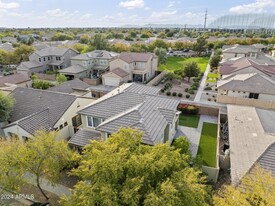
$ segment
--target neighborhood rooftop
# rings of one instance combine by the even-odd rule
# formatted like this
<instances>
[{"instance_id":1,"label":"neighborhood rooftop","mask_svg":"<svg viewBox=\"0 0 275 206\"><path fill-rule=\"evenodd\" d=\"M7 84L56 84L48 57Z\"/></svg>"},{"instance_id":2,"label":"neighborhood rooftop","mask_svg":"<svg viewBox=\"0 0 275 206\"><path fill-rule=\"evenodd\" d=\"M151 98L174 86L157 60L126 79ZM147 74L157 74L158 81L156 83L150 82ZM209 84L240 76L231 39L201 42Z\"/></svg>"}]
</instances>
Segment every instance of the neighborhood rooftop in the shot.
<instances>
[{"instance_id":1,"label":"neighborhood rooftop","mask_svg":"<svg viewBox=\"0 0 275 206\"><path fill-rule=\"evenodd\" d=\"M90 85L84 82L79 79L73 79L75 80L66 81L61 84L60 85L49 88L47 91L51 91L65 93L71 94L72 93L76 90L87 90L87 89Z\"/></svg>"},{"instance_id":2,"label":"neighborhood rooftop","mask_svg":"<svg viewBox=\"0 0 275 206\"><path fill-rule=\"evenodd\" d=\"M124 52L119 55L119 57L120 59L128 63L137 62L147 62L153 55L153 57L156 56L152 53L140 53L128 52Z\"/></svg>"}]
</instances>

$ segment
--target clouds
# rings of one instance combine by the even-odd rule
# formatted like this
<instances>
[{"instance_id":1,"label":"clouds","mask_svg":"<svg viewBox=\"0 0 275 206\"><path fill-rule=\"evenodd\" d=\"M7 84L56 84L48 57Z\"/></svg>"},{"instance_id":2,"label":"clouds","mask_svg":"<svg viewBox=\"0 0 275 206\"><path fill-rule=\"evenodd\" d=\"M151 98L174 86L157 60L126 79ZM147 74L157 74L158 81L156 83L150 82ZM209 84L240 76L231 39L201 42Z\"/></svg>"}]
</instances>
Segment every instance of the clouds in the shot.
<instances>
[{"instance_id":1,"label":"clouds","mask_svg":"<svg viewBox=\"0 0 275 206\"><path fill-rule=\"evenodd\" d=\"M235 6L231 8L230 9L229 11L233 13L241 14L246 13L258 13L263 12L271 8L274 8L275 6L275 1L273 0L256 0L256 2Z\"/></svg>"},{"instance_id":2,"label":"clouds","mask_svg":"<svg viewBox=\"0 0 275 206\"><path fill-rule=\"evenodd\" d=\"M127 1L123 1L119 3L119 6L124 8L131 9L143 8L145 5L144 1L142 0L125 0Z\"/></svg>"},{"instance_id":3,"label":"clouds","mask_svg":"<svg viewBox=\"0 0 275 206\"><path fill-rule=\"evenodd\" d=\"M0 2L0 10L13 9L20 7L20 4L15 2L5 3L1 1Z\"/></svg>"},{"instance_id":4,"label":"clouds","mask_svg":"<svg viewBox=\"0 0 275 206\"><path fill-rule=\"evenodd\" d=\"M67 15L68 13L68 11L63 11L60 9L53 9L55 10L50 10L46 11L46 14L51 17L63 17Z\"/></svg>"}]
</instances>

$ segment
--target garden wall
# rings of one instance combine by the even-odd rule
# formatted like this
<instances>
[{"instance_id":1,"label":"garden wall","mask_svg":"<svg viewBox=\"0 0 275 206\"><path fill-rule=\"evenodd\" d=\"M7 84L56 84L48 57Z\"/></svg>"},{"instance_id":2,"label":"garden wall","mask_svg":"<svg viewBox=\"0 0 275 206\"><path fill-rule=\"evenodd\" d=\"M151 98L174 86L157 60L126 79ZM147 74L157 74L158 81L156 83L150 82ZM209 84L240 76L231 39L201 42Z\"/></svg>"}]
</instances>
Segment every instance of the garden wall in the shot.
<instances>
[{"instance_id":1,"label":"garden wall","mask_svg":"<svg viewBox=\"0 0 275 206\"><path fill-rule=\"evenodd\" d=\"M167 73L168 72L164 71L162 72L154 78L149 82L146 84L149 86L153 86L159 83Z\"/></svg>"},{"instance_id":2,"label":"garden wall","mask_svg":"<svg viewBox=\"0 0 275 206\"><path fill-rule=\"evenodd\" d=\"M215 168L206 166L202 166L202 171L207 174L208 177L207 177L209 181L213 181L215 183L217 182L219 173L219 168Z\"/></svg>"},{"instance_id":3,"label":"garden wall","mask_svg":"<svg viewBox=\"0 0 275 206\"><path fill-rule=\"evenodd\" d=\"M81 80L88 84L93 86L97 86L97 85L101 84L101 78L95 79L84 78L82 79Z\"/></svg>"}]
</instances>

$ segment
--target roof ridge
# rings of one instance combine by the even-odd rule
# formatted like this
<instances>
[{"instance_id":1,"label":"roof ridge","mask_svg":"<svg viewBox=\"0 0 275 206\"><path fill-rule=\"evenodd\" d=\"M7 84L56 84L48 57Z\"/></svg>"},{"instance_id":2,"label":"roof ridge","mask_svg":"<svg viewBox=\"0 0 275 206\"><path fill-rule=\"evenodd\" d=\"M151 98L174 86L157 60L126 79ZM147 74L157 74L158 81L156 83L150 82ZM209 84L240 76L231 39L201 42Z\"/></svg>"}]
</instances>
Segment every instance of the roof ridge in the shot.
<instances>
[{"instance_id":1,"label":"roof ridge","mask_svg":"<svg viewBox=\"0 0 275 206\"><path fill-rule=\"evenodd\" d=\"M38 91L47 93L62 94L63 95L75 97L75 95L64 93L54 91L46 90L36 89L32 88L18 87L11 92L12 93L16 90L20 89L29 90L33 90L38 92L40 92Z\"/></svg>"}]
</instances>

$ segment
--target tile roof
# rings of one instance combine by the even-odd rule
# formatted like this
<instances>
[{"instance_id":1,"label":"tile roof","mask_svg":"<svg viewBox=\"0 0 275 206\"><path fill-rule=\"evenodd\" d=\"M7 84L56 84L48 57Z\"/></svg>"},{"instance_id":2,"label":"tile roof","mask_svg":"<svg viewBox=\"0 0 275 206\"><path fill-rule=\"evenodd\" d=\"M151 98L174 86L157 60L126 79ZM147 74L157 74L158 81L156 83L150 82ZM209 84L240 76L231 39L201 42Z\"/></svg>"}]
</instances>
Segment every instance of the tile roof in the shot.
<instances>
[{"instance_id":1,"label":"tile roof","mask_svg":"<svg viewBox=\"0 0 275 206\"><path fill-rule=\"evenodd\" d=\"M97 141L101 140L101 133L94 131L86 129L81 128L81 129L76 132L69 141L68 143L72 145L79 146L79 147L83 147L88 144L89 144L91 140L97 140Z\"/></svg>"},{"instance_id":2,"label":"tile roof","mask_svg":"<svg viewBox=\"0 0 275 206\"><path fill-rule=\"evenodd\" d=\"M251 168L257 161L265 161L260 158L262 154L270 154L268 149L271 145L275 143L275 135L270 134L266 133L260 120L255 108L251 107L232 105L227 105L228 115L229 136L230 150L231 172L231 181L233 185L238 184L240 180ZM273 165L275 161L275 155L273 158L269 159L270 163L266 162L264 163L268 165ZM275 127L274 123L272 127Z\"/></svg>"},{"instance_id":3,"label":"tile roof","mask_svg":"<svg viewBox=\"0 0 275 206\"><path fill-rule=\"evenodd\" d=\"M21 62L21 64L20 65L28 69L34 68L42 66L42 65L35 61L27 61L25 62Z\"/></svg>"},{"instance_id":4,"label":"tile roof","mask_svg":"<svg viewBox=\"0 0 275 206\"><path fill-rule=\"evenodd\" d=\"M264 76L256 73L253 73L249 74L238 74L232 77L225 80L222 80L218 81L217 85L218 89L221 89L235 91L250 92L262 94L268 94L275 95L275 82L267 77Z\"/></svg>"},{"instance_id":5,"label":"tile roof","mask_svg":"<svg viewBox=\"0 0 275 206\"><path fill-rule=\"evenodd\" d=\"M156 56L152 53L142 53L126 52L122 52L119 56L118 58L128 63L137 62L147 62L151 57L155 57Z\"/></svg>"},{"instance_id":6,"label":"tile roof","mask_svg":"<svg viewBox=\"0 0 275 206\"><path fill-rule=\"evenodd\" d=\"M275 75L275 65L267 65L259 64L254 60L250 59L252 58L243 57L235 61L231 61L223 63L220 68L220 74L225 75L231 74L232 73L249 67L253 67L258 70L268 75L272 74Z\"/></svg>"},{"instance_id":7,"label":"tile roof","mask_svg":"<svg viewBox=\"0 0 275 206\"><path fill-rule=\"evenodd\" d=\"M51 91L65 93L69 94L74 92L76 90L86 90L86 89L91 86L81 80L76 78L76 79L68 81L66 81L61 84L60 85L49 88L47 91Z\"/></svg>"},{"instance_id":8,"label":"tile roof","mask_svg":"<svg viewBox=\"0 0 275 206\"><path fill-rule=\"evenodd\" d=\"M122 78L128 76L129 74L129 73L120 68L116 68L107 73L113 73L117 75Z\"/></svg>"},{"instance_id":9,"label":"tile roof","mask_svg":"<svg viewBox=\"0 0 275 206\"><path fill-rule=\"evenodd\" d=\"M9 84L18 84L26 82L31 80L29 76L26 74L21 73L17 73L17 74L10 75L2 77L0 77L0 87L2 87L6 86L7 82Z\"/></svg>"},{"instance_id":10,"label":"tile roof","mask_svg":"<svg viewBox=\"0 0 275 206\"><path fill-rule=\"evenodd\" d=\"M95 103L85 108L78 113L95 117L103 118L105 121L100 124L96 129L103 132L112 133L119 130L122 127L128 127L137 128L144 132L143 142L147 144L154 145L155 140L160 137L166 125L172 122L177 112L176 110L180 100L165 97L157 95L159 90L154 87L151 87L139 84L131 84L131 85L119 93L103 100Z\"/></svg>"},{"instance_id":11,"label":"tile roof","mask_svg":"<svg viewBox=\"0 0 275 206\"><path fill-rule=\"evenodd\" d=\"M258 52L258 50L255 46L251 45L252 46L248 45L234 45L236 46L223 47L223 53L242 53L246 54L252 52Z\"/></svg>"},{"instance_id":12,"label":"tile roof","mask_svg":"<svg viewBox=\"0 0 275 206\"><path fill-rule=\"evenodd\" d=\"M41 49L43 50L35 51L34 53L42 57L45 56L52 56L50 55L57 56L63 56L67 51L71 50L77 53L78 53L77 51L73 50L70 48L66 48L52 47L48 47L50 48Z\"/></svg>"},{"instance_id":13,"label":"tile roof","mask_svg":"<svg viewBox=\"0 0 275 206\"><path fill-rule=\"evenodd\" d=\"M45 113L38 113L48 108L49 124L52 128L54 125L61 117L72 103L75 101L76 97L73 95L65 94L42 90L23 88L17 87L11 94L15 100L15 104L13 110L10 115L9 122L15 122L27 117L36 113L43 114ZM24 122L24 126L28 124ZM36 122L39 124L39 121Z\"/></svg>"},{"instance_id":14,"label":"tile roof","mask_svg":"<svg viewBox=\"0 0 275 206\"><path fill-rule=\"evenodd\" d=\"M76 74L84 72L88 70L88 69L80 65L72 65L72 66L59 70L59 73L70 74Z\"/></svg>"},{"instance_id":15,"label":"tile roof","mask_svg":"<svg viewBox=\"0 0 275 206\"><path fill-rule=\"evenodd\" d=\"M94 50L94 51L78 55L71 58L71 59L76 60L81 60L98 59L112 59L114 57L118 56L118 54L114 52L111 52L103 50Z\"/></svg>"}]
</instances>

